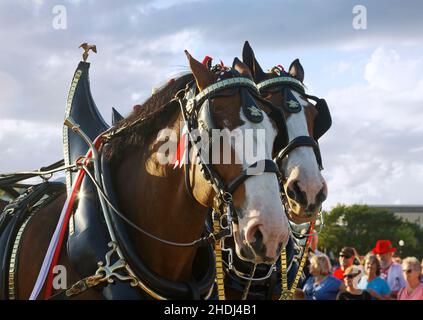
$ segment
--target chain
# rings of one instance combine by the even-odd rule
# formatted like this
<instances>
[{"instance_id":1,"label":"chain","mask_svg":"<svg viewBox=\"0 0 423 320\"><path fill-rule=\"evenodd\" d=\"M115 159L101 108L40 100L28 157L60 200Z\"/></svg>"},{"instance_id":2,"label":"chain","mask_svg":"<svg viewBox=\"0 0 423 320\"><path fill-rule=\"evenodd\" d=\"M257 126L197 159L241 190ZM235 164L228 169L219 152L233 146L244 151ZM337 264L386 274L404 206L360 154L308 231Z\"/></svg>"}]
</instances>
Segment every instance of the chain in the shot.
<instances>
[{"instance_id":1,"label":"chain","mask_svg":"<svg viewBox=\"0 0 423 320\"><path fill-rule=\"evenodd\" d=\"M224 278L223 263L221 243L223 241L221 240L215 242L214 247L216 263L216 281L218 293L218 299L221 300L226 300L225 295ZM217 212L215 210L213 213L213 225L214 233L219 233L221 230L220 219Z\"/></svg>"},{"instance_id":2,"label":"chain","mask_svg":"<svg viewBox=\"0 0 423 320\"><path fill-rule=\"evenodd\" d=\"M244 287L244 292L243 292L241 300L247 300L250 289L251 283L252 283L252 279L254 276L257 265L258 264L254 264L254 265L250 273L250 279L247 283L245 289Z\"/></svg>"},{"instance_id":3,"label":"chain","mask_svg":"<svg viewBox=\"0 0 423 320\"><path fill-rule=\"evenodd\" d=\"M281 253L281 283L282 291L279 300L293 300L296 289L304 268L308 255L308 249L311 241L312 233L314 226L314 221L310 226L308 238L305 245L303 254L293 283L290 289L288 288L287 269L287 265L286 248Z\"/></svg>"}]
</instances>

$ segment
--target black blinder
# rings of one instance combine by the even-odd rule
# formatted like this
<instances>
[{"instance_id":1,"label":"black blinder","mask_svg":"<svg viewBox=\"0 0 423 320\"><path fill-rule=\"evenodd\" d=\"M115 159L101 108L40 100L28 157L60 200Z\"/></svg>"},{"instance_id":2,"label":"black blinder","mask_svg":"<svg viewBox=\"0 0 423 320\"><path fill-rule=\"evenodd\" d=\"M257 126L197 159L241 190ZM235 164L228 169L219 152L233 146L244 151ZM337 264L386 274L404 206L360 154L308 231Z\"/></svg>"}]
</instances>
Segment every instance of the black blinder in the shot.
<instances>
[{"instance_id":1,"label":"black blinder","mask_svg":"<svg viewBox=\"0 0 423 320\"><path fill-rule=\"evenodd\" d=\"M315 106L318 112L317 116L315 117L313 134L315 139L318 140L322 135L328 131L331 126L332 122L332 121L329 109L327 103L324 99L318 99Z\"/></svg>"},{"instance_id":2,"label":"black blinder","mask_svg":"<svg viewBox=\"0 0 423 320\"><path fill-rule=\"evenodd\" d=\"M198 124L201 129L208 131L211 136L211 130L216 128L215 123L214 123L210 109L210 103L209 99L206 99L200 108L200 110L198 114Z\"/></svg>"},{"instance_id":3,"label":"black blinder","mask_svg":"<svg viewBox=\"0 0 423 320\"><path fill-rule=\"evenodd\" d=\"M273 105L272 103L264 99L261 99L262 103L266 105L270 109L270 113L267 114L270 119L277 125L278 129L278 133L273 146L273 150L280 150L284 148L288 144L289 140L288 129L287 130L286 119L284 113L282 109Z\"/></svg>"},{"instance_id":4,"label":"black blinder","mask_svg":"<svg viewBox=\"0 0 423 320\"><path fill-rule=\"evenodd\" d=\"M284 87L284 93L283 91L284 101L283 106L288 113L297 113L301 111L302 107L301 103L297 100L295 96L290 89L290 87Z\"/></svg>"},{"instance_id":5,"label":"black blinder","mask_svg":"<svg viewBox=\"0 0 423 320\"><path fill-rule=\"evenodd\" d=\"M251 122L255 123L259 123L263 121L263 111L259 108L251 95L248 91L247 89L241 89L242 107L242 111L246 118Z\"/></svg>"}]
</instances>

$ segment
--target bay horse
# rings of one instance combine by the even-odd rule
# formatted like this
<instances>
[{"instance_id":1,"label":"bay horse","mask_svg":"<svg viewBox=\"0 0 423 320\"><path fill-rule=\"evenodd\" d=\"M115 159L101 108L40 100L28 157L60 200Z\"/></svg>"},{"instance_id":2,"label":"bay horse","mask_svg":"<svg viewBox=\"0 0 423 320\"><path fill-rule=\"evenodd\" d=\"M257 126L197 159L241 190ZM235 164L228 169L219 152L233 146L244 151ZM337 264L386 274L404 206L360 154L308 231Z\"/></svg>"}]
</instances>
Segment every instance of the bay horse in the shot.
<instances>
[{"instance_id":1,"label":"bay horse","mask_svg":"<svg viewBox=\"0 0 423 320\"><path fill-rule=\"evenodd\" d=\"M285 209L290 221L291 228L290 241L283 256L277 263L274 271L263 265L254 265L234 257L232 269L227 262L231 258L226 258L227 264L225 281L227 294L231 299L277 299L282 298L281 292L285 291L285 297L292 298L295 294L295 290L303 274L303 270L307 255L311 232L311 223L315 222L321 208L322 202L327 198L327 185L321 173L323 168L319 145L316 141L331 127L331 117L325 100L306 94L303 82L304 78L304 70L298 59L294 60L286 72L279 64L266 73L262 70L248 41L243 46L243 61L250 69L262 96L266 100L275 108L284 114L287 126L287 144L280 149L274 149L273 156L278 165L281 172L282 196ZM286 273L286 284L282 285L283 273ZM308 99L314 100L316 104L311 104Z\"/></svg>"},{"instance_id":2,"label":"bay horse","mask_svg":"<svg viewBox=\"0 0 423 320\"><path fill-rule=\"evenodd\" d=\"M120 121L107 138L108 145L103 151L111 165L112 184L116 192L116 202L125 219L137 228L128 229L128 236L139 258L145 265L142 270L154 279L143 279L150 287L143 296L161 299L210 297L210 288L205 288L204 281L213 287L214 277L204 280L200 291L194 278L199 250L196 246L176 246L182 243L190 243L203 236L206 217L204 207L215 207L217 202L229 204L234 213L233 222L229 218L226 222L232 226L237 256L248 262L272 264L277 260L289 237L288 222L280 196L276 168L271 164L273 146L278 134L279 125L267 115L261 100L256 97L251 74L247 66L236 58L231 70L221 70L217 73L211 71L186 52L192 73L170 82L145 102L143 106L125 119ZM198 101L191 110L196 117L187 120L201 120L203 128L242 132L260 129L265 132L265 140L254 139L255 148L263 147L266 152L262 161L265 165L260 175L250 175L247 170L258 165L260 161L252 164L243 158L238 146L229 141L232 156L241 162L235 163L204 165L200 157L175 170L173 164L163 164L159 161L161 148L169 139L163 142L162 129L169 129L177 133L177 141L181 139L182 124L187 123L186 112L186 101ZM18 299L27 299L30 295L43 261L43 254L47 249L66 197L61 193L32 218L21 237L13 296ZM76 283L81 277L67 250L61 250L58 264L64 266L67 273L67 283ZM190 84L194 86L195 100L185 99L179 105L173 97ZM80 294L77 298L97 299L102 297L102 291L93 289ZM172 287L166 292L166 285L159 289L151 287L151 283L167 284ZM80 192L78 200L81 206L86 196ZM147 231L156 237L148 236L138 230ZM76 242L76 246L82 247L89 244ZM188 184L192 197L184 188ZM67 239L68 249L72 244ZM116 294L116 298L127 298ZM159 240L171 239L165 243ZM44 296L42 291L38 298Z\"/></svg>"},{"instance_id":3,"label":"bay horse","mask_svg":"<svg viewBox=\"0 0 423 320\"><path fill-rule=\"evenodd\" d=\"M263 97L281 110L285 115L290 144L283 154L278 155L277 160L284 180L283 186L288 204L286 208L288 215L292 221L299 224L315 220L321 206L326 199L328 191L326 182L321 173L323 167L319 147L317 141L331 126L331 117L325 100L314 97L305 93L304 78L304 70L298 58L294 60L286 72L280 65L274 67L268 72L264 72L257 60L250 44L246 41L243 48L243 61L250 69ZM309 99L314 100L316 104L309 103Z\"/></svg>"}]
</instances>

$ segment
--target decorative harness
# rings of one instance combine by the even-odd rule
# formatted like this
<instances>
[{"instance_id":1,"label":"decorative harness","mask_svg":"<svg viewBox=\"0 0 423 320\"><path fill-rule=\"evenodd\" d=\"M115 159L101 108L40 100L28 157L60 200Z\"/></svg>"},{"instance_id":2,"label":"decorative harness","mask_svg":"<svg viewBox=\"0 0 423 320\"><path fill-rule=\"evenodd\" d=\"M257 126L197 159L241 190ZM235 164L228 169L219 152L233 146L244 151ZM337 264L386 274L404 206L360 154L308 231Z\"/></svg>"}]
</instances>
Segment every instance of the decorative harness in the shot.
<instances>
[{"instance_id":1,"label":"decorative harness","mask_svg":"<svg viewBox=\"0 0 423 320\"><path fill-rule=\"evenodd\" d=\"M52 298L68 298L79 294L102 283L112 283L116 279L130 282L131 286L138 287L155 299L166 299L141 281L126 261L123 252L119 247L110 218L110 214L115 214L141 233L162 243L179 247L198 246L214 243L216 262L216 281L219 299L225 299L222 251L227 251L232 255L232 249L224 247L224 239L233 235L232 222L237 223L236 213L232 200L232 195L240 185L249 178L248 169L258 166L259 162L252 164L249 168L242 171L240 175L226 185L214 169L199 154L200 164L204 176L212 186L216 193L211 210L211 216L213 223L213 231L209 235L188 243L180 243L166 240L158 237L144 230L131 222L115 207L105 191L105 187L102 180L97 149L104 140L108 140L128 127L121 128L115 132L112 128L101 134L94 143L89 139L70 116L65 121L65 125L69 127L83 139L89 147L89 151L85 157L81 157L75 164L65 166L48 171L33 172L30 174L42 176L61 170L78 170L82 176L85 174L93 183L98 193L102 210L107 228L111 241L109 245L111 249L106 255L106 263L99 262L99 267L95 274L79 281L66 290L57 294ZM187 126L189 139L187 153L192 145L198 140L191 134L192 130L200 127L211 134L211 130L215 128L210 111L211 99L222 95L222 90L239 88L243 104L243 112L251 122L260 122L263 118L262 112L255 104L254 107L261 112L250 112L244 107L256 98L260 99L259 90L276 85L294 83L292 78L288 81L271 79L257 85L253 81L239 76L234 69L229 71L233 78L221 80L195 95L195 84L187 85L186 89L179 92L169 103L177 101L180 106L184 121ZM294 284L288 291L286 277L286 253L283 249L281 256L281 275L283 292L281 298L292 298L307 257L307 250L314 223L312 223L307 234L301 234L302 237L308 237ZM314 149L318 163L321 169L321 156L316 141L310 137L291 141L279 154L276 160L280 160L297 147L304 146L310 146ZM263 172L274 173L280 177L278 168L274 161L270 159L260 160L264 165ZM188 191L192 196L192 190L189 179L189 165L185 164L185 179ZM111 265L111 259L112 255L117 255L117 262ZM205 298L211 297L213 285L208 294ZM94 173L87 167L92 164ZM77 191L77 183L73 192ZM305 95L312 99L316 97ZM253 273L249 279L253 280ZM229 265L233 264L230 258Z\"/></svg>"},{"instance_id":2,"label":"decorative harness","mask_svg":"<svg viewBox=\"0 0 423 320\"><path fill-rule=\"evenodd\" d=\"M110 219L110 214L116 214L134 228L145 235L162 243L180 247L197 246L214 242L216 262L216 281L219 299L225 299L222 251L226 249L220 243L221 239L233 236L232 222L237 223L237 218L232 200L232 195L241 184L250 177L247 170L262 164L265 172L278 174L279 170L274 161L270 159L261 160L253 164L247 169L243 170L240 175L230 182L226 184L212 167L203 159L201 154L198 155L204 176L212 186L216 194L214 198L212 210L213 232L207 236L188 243L173 242L156 236L135 225L130 221L113 205L106 192L102 180L98 161L99 157L97 149L101 144L135 123L113 132L113 128L100 135L93 144L71 117L67 117L64 124L78 134L89 146L90 150L86 157L79 160L77 167L91 179L97 190L107 229L111 241L108 245L112 248L106 255L106 262L99 263L99 267L95 274L77 282L69 289L59 293L51 298L55 299L68 298L79 294L102 283L111 283L116 279L130 282L131 286L138 287L155 299L166 299L144 283L135 273L127 263L123 253L118 244L117 238ZM192 130L200 127L210 132L214 129L210 111L211 99L222 95L222 91L228 89L239 89L243 103L254 101L250 95L260 96L254 82L246 78L240 77L235 70L230 70L232 78L219 81L208 87L200 93L195 95L195 85L188 86L184 91L179 92L171 102L175 100L179 102L184 120L188 128L189 145L195 143L196 139L191 134ZM264 115L260 114L245 114L250 121L260 122ZM185 176L189 178L189 166L185 164ZM117 262L111 265L111 260L113 255L117 255ZM93 164L94 174L88 169L88 162ZM207 296L211 295L214 285ZM188 182L188 190L192 190ZM244 113L248 112L243 109ZM256 106L257 110L261 110Z\"/></svg>"}]
</instances>

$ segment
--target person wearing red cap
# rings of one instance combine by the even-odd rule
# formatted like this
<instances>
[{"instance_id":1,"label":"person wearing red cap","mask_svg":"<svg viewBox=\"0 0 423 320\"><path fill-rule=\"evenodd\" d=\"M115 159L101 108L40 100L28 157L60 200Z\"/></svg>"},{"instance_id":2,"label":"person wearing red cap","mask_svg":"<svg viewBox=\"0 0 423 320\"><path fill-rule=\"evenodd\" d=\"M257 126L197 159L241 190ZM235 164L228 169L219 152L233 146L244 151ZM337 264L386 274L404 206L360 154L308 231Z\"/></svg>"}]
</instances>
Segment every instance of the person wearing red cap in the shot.
<instances>
[{"instance_id":1,"label":"person wearing red cap","mask_svg":"<svg viewBox=\"0 0 423 320\"><path fill-rule=\"evenodd\" d=\"M393 298L396 298L399 291L404 287L406 287L407 284L404 278L401 265L393 260L393 255L397 248L394 248L389 240L378 240L375 247L371 251L376 254L381 266L381 272L380 277L386 280L391 290L391 294Z\"/></svg>"}]
</instances>

